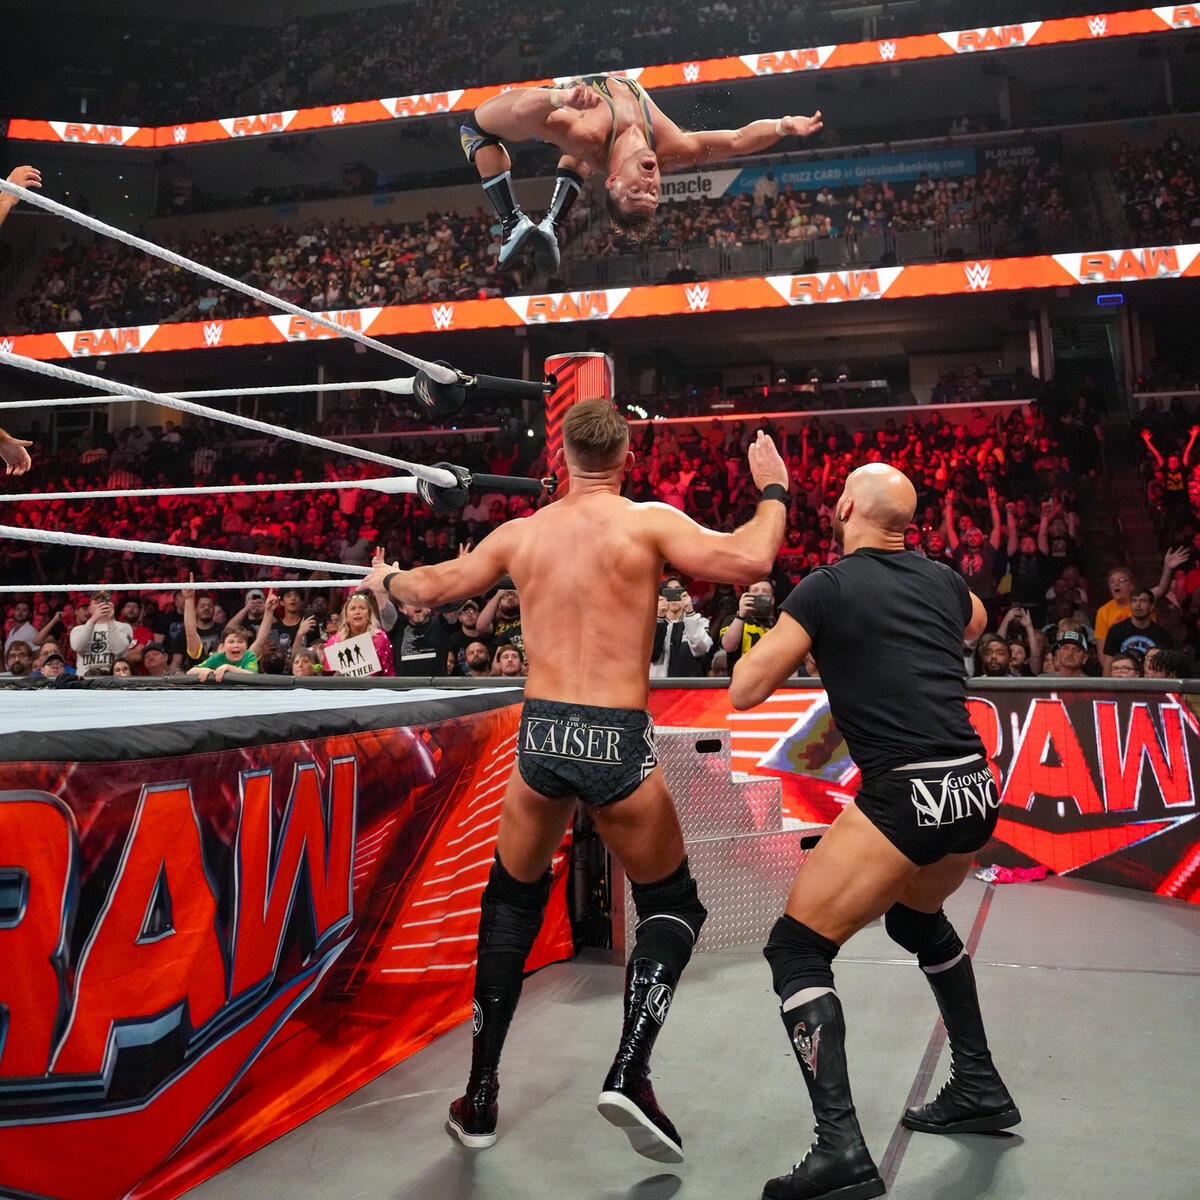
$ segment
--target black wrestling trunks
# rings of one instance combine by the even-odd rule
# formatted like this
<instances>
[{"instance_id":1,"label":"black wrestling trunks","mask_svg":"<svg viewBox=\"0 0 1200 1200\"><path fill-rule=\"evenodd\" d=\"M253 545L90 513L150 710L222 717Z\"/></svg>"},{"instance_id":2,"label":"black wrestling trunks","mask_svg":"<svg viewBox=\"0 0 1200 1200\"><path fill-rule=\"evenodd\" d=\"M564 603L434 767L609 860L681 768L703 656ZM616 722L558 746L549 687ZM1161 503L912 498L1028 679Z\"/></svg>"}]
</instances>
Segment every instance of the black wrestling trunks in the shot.
<instances>
[{"instance_id":1,"label":"black wrestling trunks","mask_svg":"<svg viewBox=\"0 0 1200 1200\"><path fill-rule=\"evenodd\" d=\"M991 836L998 818L1000 798L987 758L973 755L958 759L909 764L889 770L863 783L855 801L858 807L897 849L918 866L929 865L952 853L971 853L983 847Z\"/></svg>"},{"instance_id":2,"label":"black wrestling trunks","mask_svg":"<svg viewBox=\"0 0 1200 1200\"><path fill-rule=\"evenodd\" d=\"M598 807L614 803L630 795L650 775L658 761L651 716L644 710L600 707L538 699L525 700L518 738L517 761L522 778L532 789L551 799L576 795L588 805Z\"/></svg>"}]
</instances>

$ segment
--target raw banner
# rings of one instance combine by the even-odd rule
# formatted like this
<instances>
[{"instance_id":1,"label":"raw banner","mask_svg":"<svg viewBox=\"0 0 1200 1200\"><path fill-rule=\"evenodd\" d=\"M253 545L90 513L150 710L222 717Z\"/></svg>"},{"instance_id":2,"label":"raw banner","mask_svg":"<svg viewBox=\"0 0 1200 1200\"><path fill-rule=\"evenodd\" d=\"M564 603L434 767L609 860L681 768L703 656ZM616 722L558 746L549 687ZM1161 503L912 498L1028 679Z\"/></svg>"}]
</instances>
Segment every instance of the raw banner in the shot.
<instances>
[{"instance_id":1,"label":"raw banner","mask_svg":"<svg viewBox=\"0 0 1200 1200\"><path fill-rule=\"evenodd\" d=\"M559 325L606 320L630 320L679 315L691 316L815 304L905 299L1042 288L1124 284L1200 277L1200 243L1044 255L707 280L695 283L661 284L347 310L326 313L337 325L378 338L488 328ZM234 346L311 342L340 337L302 316L275 315L65 332L0 335L0 352L42 360L101 357L186 350L216 351Z\"/></svg>"},{"instance_id":2,"label":"raw banner","mask_svg":"<svg viewBox=\"0 0 1200 1200\"><path fill-rule=\"evenodd\" d=\"M1196 795L1200 757L1200 695L1098 689L1088 692L993 688L974 680L969 709L996 773L1002 801L996 836L979 858L982 863L1010 866L1045 865L1056 873L1127 886L1200 903L1200 831ZM730 728L733 769L782 779L785 815L808 821L831 821L856 794L860 776L831 717L826 693L818 688L782 690L751 712L733 712L725 689L663 689L652 692L651 710L657 724Z\"/></svg>"},{"instance_id":3,"label":"raw banner","mask_svg":"<svg viewBox=\"0 0 1200 1200\"><path fill-rule=\"evenodd\" d=\"M479 899L491 865L501 800L514 757L519 706L507 702L477 711L450 696L456 715L424 724L257 744L267 718L245 720L241 747L142 760L0 763L0 1193L85 1200L175 1196L325 1108L470 1016ZM528 964L530 970L573 953L565 903L566 861L560 851L546 921ZM94 731L74 735L84 758L107 757L86 750Z\"/></svg>"}]
</instances>

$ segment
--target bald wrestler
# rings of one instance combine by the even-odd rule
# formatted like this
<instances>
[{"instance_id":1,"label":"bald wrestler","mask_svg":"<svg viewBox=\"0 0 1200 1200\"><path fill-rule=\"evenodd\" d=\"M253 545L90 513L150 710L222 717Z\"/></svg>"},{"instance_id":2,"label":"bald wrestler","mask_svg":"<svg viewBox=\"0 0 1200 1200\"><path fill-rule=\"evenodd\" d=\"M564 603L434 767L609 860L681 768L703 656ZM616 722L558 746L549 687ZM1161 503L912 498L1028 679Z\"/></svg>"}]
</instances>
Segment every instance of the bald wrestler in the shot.
<instances>
[{"instance_id":1,"label":"bald wrestler","mask_svg":"<svg viewBox=\"0 0 1200 1200\"><path fill-rule=\"evenodd\" d=\"M962 884L975 852L988 841L996 822L1000 798L980 739L967 715L961 645L986 627L984 606L952 568L904 550L904 535L916 507L916 493L906 476L884 463L874 463L853 471L835 508L834 529L846 556L804 578L784 602L778 623L737 663L729 691L734 708L747 709L763 701L813 653L835 722L863 776L860 790L810 854L794 881L784 915L775 923L765 948L785 1028L803 1072L816 1118L816 1143L790 1173L768 1181L762 1194L770 1200L866 1200L886 1190L863 1140L851 1098L844 1048L844 1023L830 965L844 941L880 915L891 938L918 958L943 1016L952 1055L951 1078L931 1103L904 1112L904 1126L929 1133L993 1132L1018 1123L1020 1114L991 1062L969 957L941 905Z\"/></svg>"},{"instance_id":2,"label":"bald wrestler","mask_svg":"<svg viewBox=\"0 0 1200 1200\"><path fill-rule=\"evenodd\" d=\"M554 270L559 264L558 232L586 179L595 171L604 175L609 215L617 227L627 233L639 234L649 228L658 205L661 174L744 155L761 153L786 136L806 137L822 129L821 114L762 119L737 129L685 132L665 116L637 81L621 75L587 75L557 87L514 88L487 101L471 113L459 129L463 150L480 173L484 190L501 219L503 238L498 262L502 268L516 258L530 238L534 239L535 260L540 269ZM551 205L543 221L536 225L521 210L512 190L510 158L501 139L543 141L562 149Z\"/></svg>"},{"instance_id":3,"label":"bald wrestler","mask_svg":"<svg viewBox=\"0 0 1200 1200\"><path fill-rule=\"evenodd\" d=\"M601 1114L626 1132L635 1151L662 1162L683 1159L680 1135L656 1103L649 1077L649 1056L706 915L689 868L677 815L657 758L648 702L648 670L656 623L659 583L665 559L684 573L718 581L747 582L769 571L781 544L787 508L787 469L770 439L761 432L748 451L749 469L763 496L752 519L733 533L712 532L666 504L633 502L619 495L623 477L633 462L626 421L607 400L581 401L566 414L562 429L570 492L533 516L504 523L464 557L406 572L378 566L363 586L382 586L396 604L439 605L485 592L508 573L521 596L522 629L529 664L515 766L503 800L496 857L482 900L475 985L472 1065L465 1094L450 1106L449 1129L466 1147L485 1148L496 1141L499 1058L521 989L524 963L540 927L551 884L549 865L580 798L587 805L596 828L629 877L639 919L636 941L627 966L622 1039L598 1100ZM621 612L632 635L615 641L596 637L593 612ZM581 594L591 597L585 610L571 600Z\"/></svg>"},{"instance_id":4,"label":"bald wrestler","mask_svg":"<svg viewBox=\"0 0 1200 1200\"><path fill-rule=\"evenodd\" d=\"M15 168L7 178L8 182L24 188L41 188L41 173L34 167L26 165ZM0 225L2 225L9 213L20 201L17 197L4 193L0 193Z\"/></svg>"}]
</instances>

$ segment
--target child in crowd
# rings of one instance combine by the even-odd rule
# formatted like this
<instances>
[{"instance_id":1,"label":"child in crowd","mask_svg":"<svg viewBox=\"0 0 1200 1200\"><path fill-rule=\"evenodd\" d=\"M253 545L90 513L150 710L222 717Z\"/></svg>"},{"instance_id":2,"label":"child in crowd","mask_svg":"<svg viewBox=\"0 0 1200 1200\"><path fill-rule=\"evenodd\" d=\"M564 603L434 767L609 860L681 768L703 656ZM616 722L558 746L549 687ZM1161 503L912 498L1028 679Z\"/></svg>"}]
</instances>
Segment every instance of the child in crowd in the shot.
<instances>
[{"instance_id":1,"label":"child in crowd","mask_svg":"<svg viewBox=\"0 0 1200 1200\"><path fill-rule=\"evenodd\" d=\"M229 675L249 675L258 673L257 659L250 647L250 636L241 626L229 625L223 630L219 650L189 670L187 674L196 676L203 682L210 678L220 683Z\"/></svg>"}]
</instances>

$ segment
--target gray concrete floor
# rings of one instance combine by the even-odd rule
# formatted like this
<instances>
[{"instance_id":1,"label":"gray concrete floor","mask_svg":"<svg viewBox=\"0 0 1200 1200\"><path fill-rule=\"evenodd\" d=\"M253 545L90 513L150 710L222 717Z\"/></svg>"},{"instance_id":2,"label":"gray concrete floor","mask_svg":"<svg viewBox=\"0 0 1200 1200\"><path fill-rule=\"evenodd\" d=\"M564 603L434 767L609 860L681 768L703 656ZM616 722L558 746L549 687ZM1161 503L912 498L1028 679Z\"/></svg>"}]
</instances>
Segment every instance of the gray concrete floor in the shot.
<instances>
[{"instance_id":1,"label":"gray concrete floor","mask_svg":"<svg viewBox=\"0 0 1200 1200\"><path fill-rule=\"evenodd\" d=\"M1196 1200L1200 1195L1200 1138L1196 1114L1200 1051L1200 908L1124 890L1061 880L988 889L972 878L946 905L964 940L982 915L975 965L994 1056L1025 1118L1010 1136L937 1137L900 1131L897 1123L935 1032L937 1010L923 977L874 924L849 941L834 965L848 1025L848 1055L862 1127L895 1200ZM622 969L592 956L549 968L528 980L503 1060L499 1143L487 1152L466 1151L443 1129L446 1106L461 1091L469 1061L470 1025L460 1027L317 1117L191 1192L197 1200L337 1197L341 1200L509 1200L548 1197L564 1200L706 1200L759 1197L764 1179L787 1169L810 1143L811 1115L800 1074L783 1033L766 965L756 947L697 956L687 970L655 1053L655 1091L681 1131L687 1162L670 1169L639 1158L594 1109L596 1095L619 1034ZM943 1050L927 1092L937 1091L949 1066Z\"/></svg>"}]
</instances>

